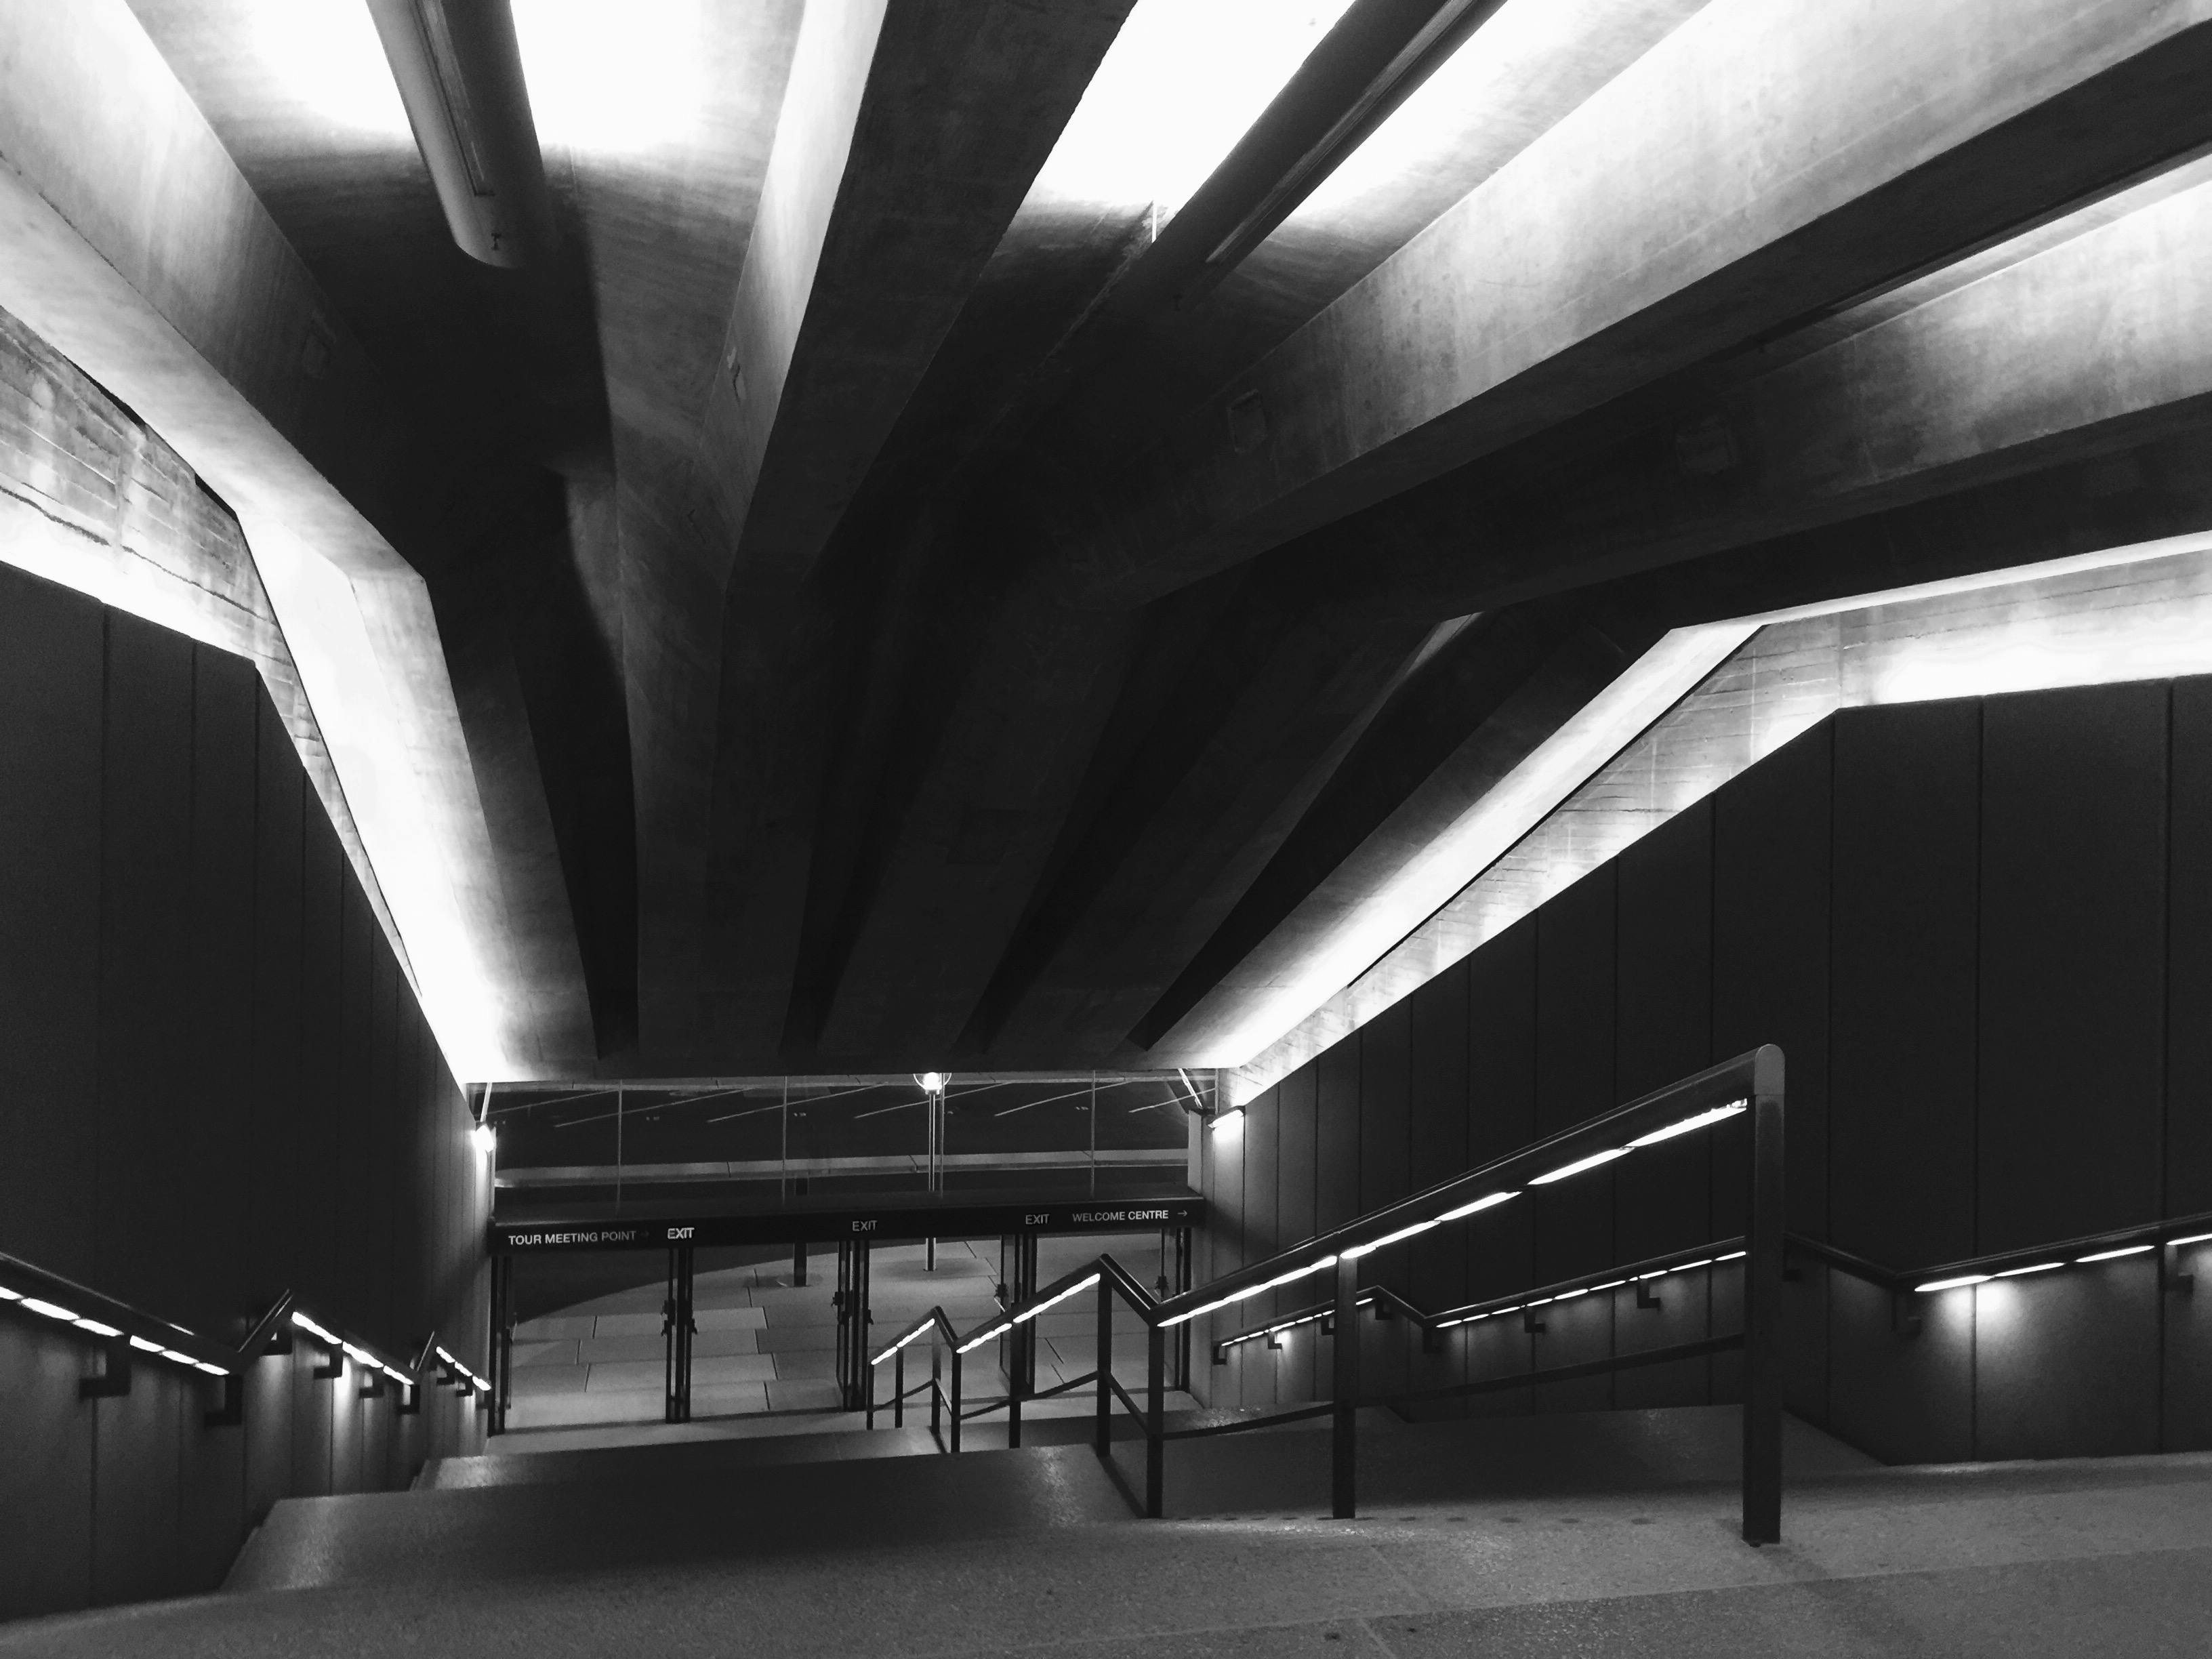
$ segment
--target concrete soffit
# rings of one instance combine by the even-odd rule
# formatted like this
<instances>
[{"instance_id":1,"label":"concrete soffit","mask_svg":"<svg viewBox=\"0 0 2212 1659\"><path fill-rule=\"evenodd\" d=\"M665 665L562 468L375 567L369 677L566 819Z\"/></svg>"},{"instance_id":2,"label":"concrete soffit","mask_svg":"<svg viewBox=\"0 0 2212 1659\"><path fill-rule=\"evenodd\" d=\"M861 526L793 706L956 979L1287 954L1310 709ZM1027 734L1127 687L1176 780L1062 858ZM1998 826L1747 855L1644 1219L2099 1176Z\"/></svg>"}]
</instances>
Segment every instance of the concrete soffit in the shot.
<instances>
[{"instance_id":1,"label":"concrete soffit","mask_svg":"<svg viewBox=\"0 0 2212 1659\"><path fill-rule=\"evenodd\" d=\"M1333 994L1315 1001L1316 983L1300 983L1232 1036L1248 1047L1190 1060L1220 1066L1231 1104L1253 1097L1449 968L1593 870L1828 716L1844 708L2212 673L2212 532L1670 631L1620 682L1470 810L1444 838L1466 854L1463 885ZM1678 701L1668 693L1686 678L1694 684Z\"/></svg>"},{"instance_id":2,"label":"concrete soffit","mask_svg":"<svg viewBox=\"0 0 2212 1659\"><path fill-rule=\"evenodd\" d=\"M352 848L451 1070L462 1078L505 1077L555 1064L544 1038L571 1011L544 1006L525 975L425 584L367 518L301 452L300 434L317 430L368 465L377 459L380 398L365 357L123 0L72 0L69 6L9 5L0 20L0 306L120 398L229 505L244 532L268 622L249 628L266 675L281 647L294 668L276 700L297 736L319 728L321 743L301 750ZM173 626L213 611L160 599L154 619ZM164 586L143 581L101 592L109 603L129 603ZM237 650L231 624L192 634ZM88 558L74 586L100 591Z\"/></svg>"}]
</instances>

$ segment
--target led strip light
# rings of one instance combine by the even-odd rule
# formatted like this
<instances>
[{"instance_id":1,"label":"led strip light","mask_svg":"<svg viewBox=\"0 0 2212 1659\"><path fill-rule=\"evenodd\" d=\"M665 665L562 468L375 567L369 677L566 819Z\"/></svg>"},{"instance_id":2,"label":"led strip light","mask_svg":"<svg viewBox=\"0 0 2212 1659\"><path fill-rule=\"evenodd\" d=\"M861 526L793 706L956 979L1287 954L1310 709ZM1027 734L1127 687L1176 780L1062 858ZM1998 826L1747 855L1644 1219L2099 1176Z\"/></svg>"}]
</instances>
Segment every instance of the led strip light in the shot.
<instances>
[{"instance_id":1,"label":"led strip light","mask_svg":"<svg viewBox=\"0 0 2212 1659\"><path fill-rule=\"evenodd\" d=\"M1738 1099L1671 1123L1616 1147L1604 1149L1529 1179L1529 1187L1547 1185L1613 1161L1628 1153L1736 1116L1748 1110L1748 1101ZM1497 1191L1430 1218L1411 1224L1376 1239L1343 1249L1342 1258L1352 1261L1419 1235L1444 1223L1462 1219L1503 1204L1521 1194L1518 1189ZM1164 1328L1178 1325L1333 1267L1340 1257L1329 1255L1162 1322ZM1232 1340L1224 1346L1291 1328L1322 1316L1314 1315ZM1449 1321L1452 1325L1472 1321Z\"/></svg>"},{"instance_id":2,"label":"led strip light","mask_svg":"<svg viewBox=\"0 0 2212 1659\"><path fill-rule=\"evenodd\" d=\"M1923 1282L1911 1287L1915 1293L1936 1293L2006 1279L2035 1275L2069 1267L2081 1267L2150 1253L2164 1243L2177 1248L2212 1242L2212 1233L2200 1233L2164 1241L2154 1240L2113 1247L2070 1257L2061 1257L1985 1273L1967 1273Z\"/></svg>"},{"instance_id":3,"label":"led strip light","mask_svg":"<svg viewBox=\"0 0 2212 1659\"><path fill-rule=\"evenodd\" d=\"M120 1329L51 1301L0 1285L0 1301L13 1302L38 1315L71 1326L97 1338L111 1339L125 1334ZM189 1354L132 1334L127 1340L133 1351L149 1354L205 1374L216 1376L228 1375L225 1368L199 1359Z\"/></svg>"}]
</instances>

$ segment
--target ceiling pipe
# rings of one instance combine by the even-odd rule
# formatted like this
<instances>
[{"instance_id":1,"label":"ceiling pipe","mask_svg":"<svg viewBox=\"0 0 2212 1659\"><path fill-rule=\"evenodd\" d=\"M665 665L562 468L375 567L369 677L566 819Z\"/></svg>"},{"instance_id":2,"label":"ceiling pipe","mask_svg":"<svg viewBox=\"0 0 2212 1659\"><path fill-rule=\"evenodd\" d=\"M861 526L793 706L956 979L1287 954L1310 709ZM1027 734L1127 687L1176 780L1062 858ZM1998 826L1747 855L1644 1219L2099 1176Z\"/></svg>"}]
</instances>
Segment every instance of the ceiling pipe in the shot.
<instances>
[{"instance_id":1,"label":"ceiling pipe","mask_svg":"<svg viewBox=\"0 0 2212 1659\"><path fill-rule=\"evenodd\" d=\"M367 0L422 154L431 175L455 242L471 257L489 265L518 269L546 252L553 240L550 200L508 0Z\"/></svg>"}]
</instances>

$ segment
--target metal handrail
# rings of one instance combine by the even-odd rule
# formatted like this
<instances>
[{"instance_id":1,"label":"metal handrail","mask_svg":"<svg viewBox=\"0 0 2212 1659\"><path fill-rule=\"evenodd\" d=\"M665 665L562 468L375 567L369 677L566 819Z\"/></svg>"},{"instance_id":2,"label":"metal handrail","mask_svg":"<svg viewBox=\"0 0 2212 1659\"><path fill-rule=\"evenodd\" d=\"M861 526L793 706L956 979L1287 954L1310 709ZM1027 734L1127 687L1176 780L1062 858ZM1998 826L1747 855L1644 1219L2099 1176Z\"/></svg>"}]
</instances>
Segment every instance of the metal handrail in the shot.
<instances>
[{"instance_id":1,"label":"metal handrail","mask_svg":"<svg viewBox=\"0 0 2212 1659\"><path fill-rule=\"evenodd\" d=\"M1355 1306L1386 1304L1423 1331L1425 1346L1433 1352L1443 1331L1509 1313L1529 1310L1584 1294L1660 1279L1685 1269L1744 1258L1745 1239L1741 1235L1698 1247L1666 1253L1526 1290L1430 1313L1385 1285L1370 1285L1357 1291ZM1334 1309L1334 1303L1317 1304L1215 1340L1212 1346L1215 1364L1224 1363L1227 1349L1328 1316Z\"/></svg>"},{"instance_id":2,"label":"metal handrail","mask_svg":"<svg viewBox=\"0 0 2212 1659\"><path fill-rule=\"evenodd\" d=\"M327 1380L341 1374L343 1356L352 1358L369 1376L363 1395L380 1395L387 1378L411 1390L399 1410L410 1413L435 1360L446 1380L485 1395L489 1385L444 1349L434 1329L412 1361L401 1361L364 1340L319 1321L300 1306L295 1292L282 1293L256 1320L236 1348L196 1333L19 1257L0 1252L0 1306L19 1306L100 1344L105 1357L100 1374L79 1379L81 1398L116 1397L129 1394L134 1364L140 1358L163 1360L223 1382L222 1403L204 1415L208 1426L234 1426L243 1422L243 1378L256 1359L288 1350L295 1335L316 1341L331 1355L331 1364L315 1373Z\"/></svg>"},{"instance_id":3,"label":"metal handrail","mask_svg":"<svg viewBox=\"0 0 2212 1659\"><path fill-rule=\"evenodd\" d=\"M1362 1302L1355 1264L1364 1255L1521 1197L1525 1190L1599 1167L1644 1147L1742 1113L1753 1128L1750 1231L1741 1242L1746 1260L1746 1333L1721 1341L1746 1350L1743 1536L1753 1544L1779 1539L1784 1060L1779 1049L1768 1044L1649 1094L1189 1291L1158 1299L1109 1255L1101 1255L960 1335L935 1308L869 1360L867 1421L874 1423L874 1367L890 1358L896 1365L895 1401L902 1397L905 1346L933 1333L933 1376L942 1348L951 1349L952 1446L959 1450L961 1356L984 1342L1013 1333L1047 1308L1097 1285L1099 1357L1095 1450L1109 1456L1111 1407L1115 1396L1143 1422L1146 1443L1146 1515L1162 1514L1163 1445L1171 1436L1163 1423L1164 1336L1170 1328L1267 1291L1334 1268L1338 1328L1347 1328ZM1357 1341L1337 1342L1332 1404L1334 1511L1341 1517L1353 1515L1353 1449L1358 1394ZM1147 1332L1146 1401L1142 1407L1111 1373L1112 1310L1115 1296L1128 1303ZM1018 1444L1020 1393L1008 1394L1009 1445ZM1405 1299L1386 1291L1391 1304L1418 1313Z\"/></svg>"}]
</instances>

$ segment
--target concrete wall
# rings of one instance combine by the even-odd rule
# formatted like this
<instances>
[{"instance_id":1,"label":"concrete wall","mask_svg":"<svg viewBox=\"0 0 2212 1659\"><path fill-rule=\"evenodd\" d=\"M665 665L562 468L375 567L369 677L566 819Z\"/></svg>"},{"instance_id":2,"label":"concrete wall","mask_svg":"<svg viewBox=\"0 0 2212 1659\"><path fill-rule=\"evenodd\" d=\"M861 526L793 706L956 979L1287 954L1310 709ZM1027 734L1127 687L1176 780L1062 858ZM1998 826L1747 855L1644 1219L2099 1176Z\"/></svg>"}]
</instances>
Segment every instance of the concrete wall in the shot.
<instances>
[{"instance_id":1,"label":"concrete wall","mask_svg":"<svg viewBox=\"0 0 2212 1659\"><path fill-rule=\"evenodd\" d=\"M2212 681L2193 678L1847 712L1821 725L1632 848L1250 1104L1242 1138L1210 1137L1203 1184L1218 1210L1200 1274L1223 1271L1764 1041L1780 1043L1789 1060L1790 1228L1905 1269L2212 1208ZM2212 1446L2212 1298L2159 1292L2154 1255L1928 1299L1917 1337L1893 1333L1887 1295L1812 1267L1790 1289L1792 1407L1881 1457L1902 1461L2112 1453ZM1686 1138L1370 1259L1376 1277L1433 1310L1739 1231L1746 1136L1735 1128ZM1449 1337L1442 1357L1423 1357L1396 1326L1366 1325L1364 1352L1380 1388L1505 1375L1737 1329L1734 1269L1672 1278L1656 1312L1617 1292L1553 1308L1541 1335L1503 1319ZM1736 1357L1726 1354L1455 1404L1486 1414L1700 1402L1735 1398ZM1196 1371L1219 1402L1310 1399L1330 1341L1311 1327ZM1304 1285L1276 1294L1279 1312L1326 1293Z\"/></svg>"},{"instance_id":2,"label":"concrete wall","mask_svg":"<svg viewBox=\"0 0 2212 1659\"><path fill-rule=\"evenodd\" d=\"M191 1328L235 1341L247 1318L289 1288L316 1314L397 1353L411 1353L434 1326L472 1364L484 1348L483 1242L489 1184L468 1142L469 1115L253 664L16 570L0 568L0 1249ZM19 1312L0 1314L0 1617L213 1588L246 1534L278 1497L404 1486L425 1455L476 1447L477 1414L441 1389L418 1416L398 1416L394 1395L363 1401L355 1381L317 1382L309 1350L260 1362L251 1379L244 1428L204 1427L215 1384L142 1364L128 1396L80 1403L76 1381L97 1366L91 1346Z\"/></svg>"}]
</instances>

